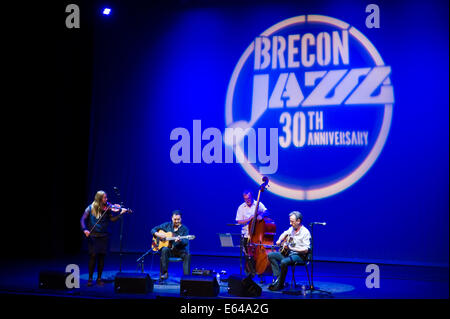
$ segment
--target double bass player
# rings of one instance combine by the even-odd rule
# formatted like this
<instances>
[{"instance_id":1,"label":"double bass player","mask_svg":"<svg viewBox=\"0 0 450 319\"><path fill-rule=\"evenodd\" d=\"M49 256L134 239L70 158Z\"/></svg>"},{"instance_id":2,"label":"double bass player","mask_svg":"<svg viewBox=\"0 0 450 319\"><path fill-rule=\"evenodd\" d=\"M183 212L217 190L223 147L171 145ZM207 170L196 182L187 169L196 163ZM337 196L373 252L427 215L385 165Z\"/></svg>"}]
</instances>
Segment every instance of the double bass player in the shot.
<instances>
[{"instance_id":1,"label":"double bass player","mask_svg":"<svg viewBox=\"0 0 450 319\"><path fill-rule=\"evenodd\" d=\"M262 275L267 273L267 271L271 271L269 262L267 256L266 246L273 245L273 238L276 228L275 223L268 217L269 213L266 207L260 201L261 194L267 186L268 182L268 178L263 176L263 182L260 187L258 194L257 201L255 202L251 191L247 190L243 192L244 203L239 206L237 211L236 218L237 223L243 225L242 229L241 244L246 261L245 270L246 276L251 275L252 277L257 273L260 278L260 283L264 282Z\"/></svg>"},{"instance_id":2,"label":"double bass player","mask_svg":"<svg viewBox=\"0 0 450 319\"><path fill-rule=\"evenodd\" d=\"M253 256L249 255L247 248L249 241L249 225L252 220L253 219L256 207L256 202L254 201L252 192L249 190L243 190L243 196L244 202L238 207L236 217L236 222L241 225L243 225L241 233L241 247L243 247L243 251L245 258L245 272L246 276L251 275L252 277L256 275L255 262ZM264 204L260 202L258 208L257 217L258 221L270 214Z\"/></svg>"}]
</instances>

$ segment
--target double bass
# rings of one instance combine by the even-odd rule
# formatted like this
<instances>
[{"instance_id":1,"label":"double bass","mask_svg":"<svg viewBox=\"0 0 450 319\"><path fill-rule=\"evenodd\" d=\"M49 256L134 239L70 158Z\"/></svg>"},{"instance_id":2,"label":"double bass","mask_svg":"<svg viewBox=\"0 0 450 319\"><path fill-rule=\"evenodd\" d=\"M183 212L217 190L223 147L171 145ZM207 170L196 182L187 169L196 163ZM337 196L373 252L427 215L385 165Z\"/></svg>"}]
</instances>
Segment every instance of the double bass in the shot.
<instances>
[{"instance_id":1,"label":"double bass","mask_svg":"<svg viewBox=\"0 0 450 319\"><path fill-rule=\"evenodd\" d=\"M254 214L249 226L249 240L247 246L248 255L253 257L255 261L255 270L258 275L271 273L271 268L267 253L275 250L267 247L273 247L274 238L276 231L276 226L273 220L267 217L260 220L257 220L261 193L267 188L269 180L267 177L263 177L263 183L260 185Z\"/></svg>"}]
</instances>

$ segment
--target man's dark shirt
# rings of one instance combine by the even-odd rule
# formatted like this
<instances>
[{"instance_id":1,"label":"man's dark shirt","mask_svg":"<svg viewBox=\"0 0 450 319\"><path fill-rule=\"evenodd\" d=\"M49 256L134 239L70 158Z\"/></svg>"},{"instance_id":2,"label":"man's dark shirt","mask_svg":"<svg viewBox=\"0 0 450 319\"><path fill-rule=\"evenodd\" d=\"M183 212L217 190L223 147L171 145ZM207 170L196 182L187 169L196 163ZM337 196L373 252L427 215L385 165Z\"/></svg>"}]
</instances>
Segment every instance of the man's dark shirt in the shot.
<instances>
[{"instance_id":1,"label":"man's dark shirt","mask_svg":"<svg viewBox=\"0 0 450 319\"><path fill-rule=\"evenodd\" d=\"M167 222L153 228L151 231L152 236L154 236L154 234L160 230L162 230L165 232L171 232L173 233L173 237L180 236L185 236L189 235L189 229L185 226L183 224L179 227L177 231L174 231L173 223L171 222ZM181 251L185 250L184 251L188 252L189 250L189 240L187 239L183 239L178 242L173 241L172 247L177 250Z\"/></svg>"}]
</instances>

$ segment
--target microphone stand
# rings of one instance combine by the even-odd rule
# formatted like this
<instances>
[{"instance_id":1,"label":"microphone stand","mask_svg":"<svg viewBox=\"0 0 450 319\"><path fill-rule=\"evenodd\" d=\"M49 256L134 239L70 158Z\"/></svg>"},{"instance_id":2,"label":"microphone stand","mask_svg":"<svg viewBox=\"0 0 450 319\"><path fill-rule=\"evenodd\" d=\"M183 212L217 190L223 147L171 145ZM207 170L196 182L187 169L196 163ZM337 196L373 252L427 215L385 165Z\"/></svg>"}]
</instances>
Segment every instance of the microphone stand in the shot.
<instances>
[{"instance_id":1,"label":"microphone stand","mask_svg":"<svg viewBox=\"0 0 450 319\"><path fill-rule=\"evenodd\" d=\"M331 295L332 293L328 291L320 289L321 288L315 287L314 288L313 278L314 258L313 259L314 253L313 245L314 241L313 230L314 227L313 227L315 223L311 223L309 224L311 227L311 285L309 288L311 296L313 292L316 291L317 291L329 294Z\"/></svg>"},{"instance_id":2,"label":"microphone stand","mask_svg":"<svg viewBox=\"0 0 450 319\"><path fill-rule=\"evenodd\" d=\"M122 248L123 230L123 216L120 216L120 228L119 247L119 272L123 271L122 270ZM118 188L114 187L114 190L122 208L124 205L125 204L121 201L120 194Z\"/></svg>"},{"instance_id":3,"label":"microphone stand","mask_svg":"<svg viewBox=\"0 0 450 319\"><path fill-rule=\"evenodd\" d=\"M137 259L136 262L138 263L138 267L140 267L142 273L143 271L144 273L144 257L151 253L153 253L153 248L150 248L150 249ZM153 263L153 259L152 257L152 261L151 272L152 270Z\"/></svg>"}]
</instances>

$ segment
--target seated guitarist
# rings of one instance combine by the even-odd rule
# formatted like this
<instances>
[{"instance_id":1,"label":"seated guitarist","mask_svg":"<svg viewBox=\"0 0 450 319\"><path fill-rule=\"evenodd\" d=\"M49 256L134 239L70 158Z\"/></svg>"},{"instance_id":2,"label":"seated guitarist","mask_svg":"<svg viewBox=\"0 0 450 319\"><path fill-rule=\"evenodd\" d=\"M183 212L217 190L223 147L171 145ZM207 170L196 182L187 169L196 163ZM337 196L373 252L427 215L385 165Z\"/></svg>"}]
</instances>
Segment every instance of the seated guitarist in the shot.
<instances>
[{"instance_id":1,"label":"seated guitarist","mask_svg":"<svg viewBox=\"0 0 450 319\"><path fill-rule=\"evenodd\" d=\"M273 273L277 278L273 284L269 286L269 289L273 291L281 290L284 288L284 284L287 272L287 266L294 264L295 262L304 260L310 248L310 233L308 229L302 225L302 221L303 217L301 213L297 211L294 211L289 214L290 223L291 227L280 235L276 245L281 245L283 240L288 239L288 240L283 249L283 254L280 252L272 252L268 254L268 258L271 264Z\"/></svg>"},{"instance_id":2,"label":"seated guitarist","mask_svg":"<svg viewBox=\"0 0 450 319\"><path fill-rule=\"evenodd\" d=\"M190 264L189 243L189 239L176 239L167 247L163 247L160 251L161 255L160 262L160 279L163 280L168 278L168 267L169 257L179 257L183 259L183 271L184 275L190 275ZM165 240L166 235L157 231L172 232L173 237L189 235L189 230L186 226L181 224L182 219L181 215L181 211L175 209L172 213L172 222L167 222L155 227L151 230L152 236L157 237L161 240Z\"/></svg>"}]
</instances>

